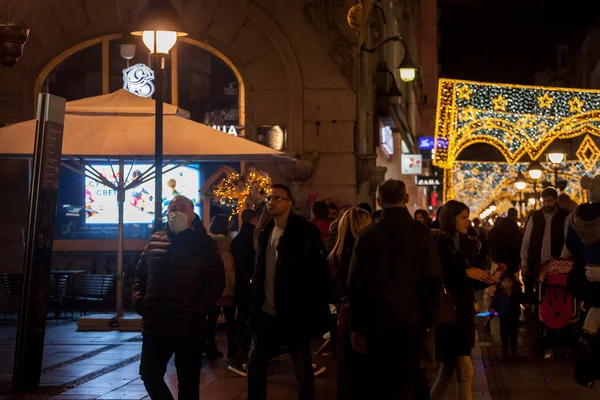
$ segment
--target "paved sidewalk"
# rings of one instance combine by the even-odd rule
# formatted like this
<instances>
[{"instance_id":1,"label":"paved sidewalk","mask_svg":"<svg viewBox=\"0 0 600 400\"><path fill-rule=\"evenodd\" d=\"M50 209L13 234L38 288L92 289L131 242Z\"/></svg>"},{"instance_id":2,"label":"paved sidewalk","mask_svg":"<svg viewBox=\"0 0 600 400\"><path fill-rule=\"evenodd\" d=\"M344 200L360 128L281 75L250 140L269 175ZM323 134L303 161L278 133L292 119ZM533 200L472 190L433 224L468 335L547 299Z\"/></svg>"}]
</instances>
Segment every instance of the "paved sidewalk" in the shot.
<instances>
[{"instance_id":1,"label":"paved sidewalk","mask_svg":"<svg viewBox=\"0 0 600 400\"><path fill-rule=\"evenodd\" d=\"M43 360L42 386L38 391L22 396L0 396L0 399L67 399L136 400L149 398L138 375L141 337L138 333L101 332L76 332L76 323L49 321ZM537 399L600 399L598 388L589 389L578 386L572 379L572 366L570 361L544 360L525 355L531 353L527 329L522 332L520 351L524 356L514 360L505 360L500 356L498 320L493 322L491 337L480 330L481 340L473 352L473 361L475 369L474 400ZM223 359L215 362L204 361L201 376L201 400L246 400L246 379L235 376L226 370L227 362ZM269 400L297 399L296 385L289 356L282 356L272 362L269 380ZM15 322L11 324L0 323L0 390L8 389L12 372L12 359L14 351ZM327 372L317 379L317 399L336 399L335 366L331 356L318 357L314 361L327 366ZM172 360L167 371L166 381L173 392L177 391L174 366ZM219 345L224 352L226 339L223 334L219 333ZM455 399L455 384L446 398Z\"/></svg>"}]
</instances>

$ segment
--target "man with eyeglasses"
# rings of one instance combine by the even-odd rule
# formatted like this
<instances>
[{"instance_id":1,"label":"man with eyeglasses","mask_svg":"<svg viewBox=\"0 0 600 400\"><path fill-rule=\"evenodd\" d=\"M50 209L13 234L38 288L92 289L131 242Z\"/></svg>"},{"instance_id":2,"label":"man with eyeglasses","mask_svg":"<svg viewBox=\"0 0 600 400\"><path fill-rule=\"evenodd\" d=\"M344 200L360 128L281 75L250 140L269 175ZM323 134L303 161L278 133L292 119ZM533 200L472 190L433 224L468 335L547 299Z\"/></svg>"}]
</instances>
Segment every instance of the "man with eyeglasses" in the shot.
<instances>
[{"instance_id":1,"label":"man with eyeglasses","mask_svg":"<svg viewBox=\"0 0 600 400\"><path fill-rule=\"evenodd\" d=\"M299 400L313 400L315 396L315 385L310 344L311 340L321 336L328 331L329 310L330 278L324 245L320 237L320 230L304 218L291 212L294 202L290 189L286 185L276 184L271 186L266 201L267 210L273 218L261 229L258 238L257 261L254 280L253 308L249 323L250 329L253 335L248 365L248 400L267 400L267 371L270 359L283 346L289 349L294 365L294 372L299 384Z\"/></svg>"}]
</instances>

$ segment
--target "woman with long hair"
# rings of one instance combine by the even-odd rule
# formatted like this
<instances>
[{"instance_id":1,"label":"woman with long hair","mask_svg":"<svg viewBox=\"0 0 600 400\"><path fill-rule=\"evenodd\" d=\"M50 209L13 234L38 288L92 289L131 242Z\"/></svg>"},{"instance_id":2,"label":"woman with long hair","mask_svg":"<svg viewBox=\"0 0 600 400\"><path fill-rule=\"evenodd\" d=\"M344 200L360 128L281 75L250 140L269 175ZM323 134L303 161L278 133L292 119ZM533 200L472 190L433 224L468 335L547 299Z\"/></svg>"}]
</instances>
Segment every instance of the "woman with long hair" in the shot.
<instances>
[{"instance_id":1,"label":"woman with long hair","mask_svg":"<svg viewBox=\"0 0 600 400\"><path fill-rule=\"evenodd\" d=\"M431 399L435 400L443 398L456 370L457 373L458 400L472 400L472 383L474 372L471 357L471 351L475 344L475 315L478 311L476 291L495 284L495 279L479 267L479 244L467 235L470 210L464 203L452 200L443 206L440 215L440 231L435 232L436 246L444 271L444 290L446 295L441 299L454 303L449 307L442 307L454 314L446 320L454 322L436 326L436 346L442 361L438 376L431 391Z\"/></svg>"},{"instance_id":2,"label":"woman with long hair","mask_svg":"<svg viewBox=\"0 0 600 400\"><path fill-rule=\"evenodd\" d=\"M234 300L235 290L235 272L233 256L231 252L231 242L229 217L220 213L212 219L209 234L216 242L220 252L225 271L226 281L226 285L221 297L213 308L209 311L208 315L206 339L207 341L206 353L208 359L219 359L224 355L217 349L215 337L217 322L222 308L224 313L226 324L226 330L228 345L228 358L234 358L237 352L235 340L236 329L235 320L235 314L236 308Z\"/></svg>"},{"instance_id":3,"label":"woman with long hair","mask_svg":"<svg viewBox=\"0 0 600 400\"><path fill-rule=\"evenodd\" d=\"M348 310L347 299L347 280L355 242L361 230L371 223L371 217L368 212L363 209L355 207L345 211L339 219L337 239L328 258L334 284L335 298L339 316L337 338L338 390L338 399L366 399L368 394L363 392L369 386L364 384L364 376L363 369L368 367L363 356L353 351L351 343L351 333L347 314Z\"/></svg>"}]
</instances>

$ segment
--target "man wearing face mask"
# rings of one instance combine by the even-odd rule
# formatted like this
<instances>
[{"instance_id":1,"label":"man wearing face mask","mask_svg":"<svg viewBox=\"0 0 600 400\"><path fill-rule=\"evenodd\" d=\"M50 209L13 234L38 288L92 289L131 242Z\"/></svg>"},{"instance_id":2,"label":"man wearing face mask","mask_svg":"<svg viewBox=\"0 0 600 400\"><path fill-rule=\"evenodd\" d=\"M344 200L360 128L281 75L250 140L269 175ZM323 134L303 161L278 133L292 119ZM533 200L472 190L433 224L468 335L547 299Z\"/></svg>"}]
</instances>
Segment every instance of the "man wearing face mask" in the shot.
<instances>
[{"instance_id":1,"label":"man wearing face mask","mask_svg":"<svg viewBox=\"0 0 600 400\"><path fill-rule=\"evenodd\" d=\"M223 264L215 242L206 232L199 217L194 212L194 205L187 197L177 196L169 203L167 228L153 234L145 248L135 272L133 287L133 304L137 313L143 318L143 341L140 368L140 375L151 399L169 400L174 398L163 380L170 358L174 353L179 387L179 399L199 399L199 389L203 338L207 313L221 295L225 286L225 276Z\"/></svg>"}]
</instances>

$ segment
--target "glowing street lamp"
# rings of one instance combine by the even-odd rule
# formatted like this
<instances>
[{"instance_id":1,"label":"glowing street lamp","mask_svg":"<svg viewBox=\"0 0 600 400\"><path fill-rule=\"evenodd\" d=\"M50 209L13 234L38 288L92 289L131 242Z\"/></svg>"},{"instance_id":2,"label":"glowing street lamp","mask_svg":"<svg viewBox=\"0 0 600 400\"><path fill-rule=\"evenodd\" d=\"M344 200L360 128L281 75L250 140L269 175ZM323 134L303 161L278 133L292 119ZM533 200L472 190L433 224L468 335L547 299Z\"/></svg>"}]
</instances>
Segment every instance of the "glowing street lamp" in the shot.
<instances>
[{"instance_id":1,"label":"glowing street lamp","mask_svg":"<svg viewBox=\"0 0 600 400\"><path fill-rule=\"evenodd\" d=\"M542 176L544 168L543 167L540 163L540 162L536 160L531 162L527 171L528 174L530 178L536 181L540 179Z\"/></svg>"},{"instance_id":2,"label":"glowing street lamp","mask_svg":"<svg viewBox=\"0 0 600 400\"><path fill-rule=\"evenodd\" d=\"M549 153L548 156L549 161L553 164L557 165L562 163L563 162L565 158L565 154L563 153Z\"/></svg>"},{"instance_id":3,"label":"glowing street lamp","mask_svg":"<svg viewBox=\"0 0 600 400\"><path fill-rule=\"evenodd\" d=\"M515 189L520 192L524 190L526 188L527 184L527 183L526 179L522 173L519 173L514 183Z\"/></svg>"},{"instance_id":4,"label":"glowing street lamp","mask_svg":"<svg viewBox=\"0 0 600 400\"><path fill-rule=\"evenodd\" d=\"M154 226L155 231L161 230L162 224L162 178L163 156L163 102L162 83L164 71L164 58L176 43L178 37L187 36L183 29L178 11L173 6L170 0L149 0L148 4L140 13L133 35L142 37L144 43L150 52L155 55L155 102L156 106L155 117L155 190L154 201L155 205Z\"/></svg>"},{"instance_id":5,"label":"glowing street lamp","mask_svg":"<svg viewBox=\"0 0 600 400\"><path fill-rule=\"evenodd\" d=\"M380 48L385 44L392 41L400 42L405 50L405 54L404 58L398 67L401 79L405 82L413 82L416 76L418 69L417 65L413 61L409 54L408 47L406 43L402 37L398 36L392 36L394 37L389 37L373 48L367 48L363 43L361 50L366 52L372 54Z\"/></svg>"}]
</instances>

